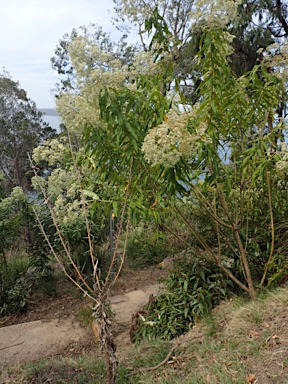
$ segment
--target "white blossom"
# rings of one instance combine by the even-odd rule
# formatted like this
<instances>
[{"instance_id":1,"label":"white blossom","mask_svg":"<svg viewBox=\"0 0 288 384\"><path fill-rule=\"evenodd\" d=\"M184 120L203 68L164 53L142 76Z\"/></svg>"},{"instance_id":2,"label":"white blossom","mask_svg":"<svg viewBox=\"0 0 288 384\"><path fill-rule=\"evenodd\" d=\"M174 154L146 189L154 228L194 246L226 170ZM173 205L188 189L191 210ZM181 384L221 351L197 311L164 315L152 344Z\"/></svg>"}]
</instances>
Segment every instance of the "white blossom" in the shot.
<instances>
[{"instance_id":1,"label":"white blossom","mask_svg":"<svg viewBox=\"0 0 288 384\"><path fill-rule=\"evenodd\" d=\"M197 151L200 145L211 143L211 138L207 135L207 129L206 125L203 121L197 125L195 119L194 122L195 126L193 128L193 117L195 117L195 108L188 112L180 112L174 109L167 115L167 117L163 123L156 127L151 129L145 138L142 147L146 160L154 166L157 165L163 165L167 167L172 167L176 165L181 158L188 160L197 156Z\"/></svg>"},{"instance_id":2,"label":"white blossom","mask_svg":"<svg viewBox=\"0 0 288 384\"><path fill-rule=\"evenodd\" d=\"M68 138L62 137L44 141L43 144L37 147L33 151L33 155L32 157L35 162L38 163L42 161L47 161L49 166L54 166L62 162L67 154L69 149L66 144Z\"/></svg>"},{"instance_id":3,"label":"white blossom","mask_svg":"<svg viewBox=\"0 0 288 384\"><path fill-rule=\"evenodd\" d=\"M263 49L259 49L258 52L263 54L266 67L273 71L277 76L287 81L288 79L288 41L282 41L274 43L267 47L264 52Z\"/></svg>"},{"instance_id":4,"label":"white blossom","mask_svg":"<svg viewBox=\"0 0 288 384\"><path fill-rule=\"evenodd\" d=\"M277 154L280 158L276 164L276 168L280 171L287 173L288 171L288 143L283 142L279 144L279 148L278 149Z\"/></svg>"},{"instance_id":5,"label":"white blossom","mask_svg":"<svg viewBox=\"0 0 288 384\"><path fill-rule=\"evenodd\" d=\"M193 23L192 28L199 26L203 26L224 28L229 22L237 17L238 5L242 3L242 0L195 0L192 12L190 14Z\"/></svg>"}]
</instances>

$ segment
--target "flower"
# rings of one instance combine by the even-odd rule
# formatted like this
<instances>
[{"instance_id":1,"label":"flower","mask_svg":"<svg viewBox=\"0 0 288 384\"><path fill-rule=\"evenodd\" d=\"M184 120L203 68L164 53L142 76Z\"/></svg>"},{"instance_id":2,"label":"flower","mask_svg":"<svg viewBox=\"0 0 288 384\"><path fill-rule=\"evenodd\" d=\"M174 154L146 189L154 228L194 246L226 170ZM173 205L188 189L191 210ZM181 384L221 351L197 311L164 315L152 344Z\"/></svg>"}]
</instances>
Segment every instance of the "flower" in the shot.
<instances>
[{"instance_id":1,"label":"flower","mask_svg":"<svg viewBox=\"0 0 288 384\"><path fill-rule=\"evenodd\" d=\"M207 134L207 128L205 122L197 122L195 111L195 108L187 112L181 112L174 109L170 111L165 120L158 126L150 130L143 143L142 148L146 160L154 166L157 165L163 165L167 167L172 167L176 165L181 158L188 160L197 156L197 151L200 145L211 142L210 138Z\"/></svg>"}]
</instances>

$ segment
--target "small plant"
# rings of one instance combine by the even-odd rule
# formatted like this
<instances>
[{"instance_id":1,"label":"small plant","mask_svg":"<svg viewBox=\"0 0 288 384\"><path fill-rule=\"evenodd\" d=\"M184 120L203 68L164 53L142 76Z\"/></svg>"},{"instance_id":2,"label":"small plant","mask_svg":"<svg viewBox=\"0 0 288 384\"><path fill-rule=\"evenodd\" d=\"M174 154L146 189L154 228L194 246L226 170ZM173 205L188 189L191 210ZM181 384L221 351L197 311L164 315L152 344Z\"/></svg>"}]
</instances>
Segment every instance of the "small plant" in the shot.
<instances>
[{"instance_id":1,"label":"small plant","mask_svg":"<svg viewBox=\"0 0 288 384\"><path fill-rule=\"evenodd\" d=\"M164 339L171 339L186 332L192 327L199 317L207 313L221 301L231 295L233 289L233 285L217 267L211 263L205 263L201 262L196 259L182 261L175 264L175 268L164 282L165 288L163 293L147 304L139 314L133 337L134 341L139 341L145 337L152 338L158 337Z\"/></svg>"},{"instance_id":2,"label":"small plant","mask_svg":"<svg viewBox=\"0 0 288 384\"><path fill-rule=\"evenodd\" d=\"M10 313L17 313L22 312L25 308L27 304L29 295L31 291L33 283L29 277L25 275L29 267L29 263L27 259L20 258L10 260L5 264L0 264L0 316L4 316Z\"/></svg>"},{"instance_id":3,"label":"small plant","mask_svg":"<svg viewBox=\"0 0 288 384\"><path fill-rule=\"evenodd\" d=\"M29 256L29 268L27 274L33 283L33 285L36 289L40 289L44 294L51 296L56 293L56 286L57 278L54 270L51 264L51 260L47 251L47 248L42 246L42 251L40 247L36 249L31 249L31 253Z\"/></svg>"}]
</instances>

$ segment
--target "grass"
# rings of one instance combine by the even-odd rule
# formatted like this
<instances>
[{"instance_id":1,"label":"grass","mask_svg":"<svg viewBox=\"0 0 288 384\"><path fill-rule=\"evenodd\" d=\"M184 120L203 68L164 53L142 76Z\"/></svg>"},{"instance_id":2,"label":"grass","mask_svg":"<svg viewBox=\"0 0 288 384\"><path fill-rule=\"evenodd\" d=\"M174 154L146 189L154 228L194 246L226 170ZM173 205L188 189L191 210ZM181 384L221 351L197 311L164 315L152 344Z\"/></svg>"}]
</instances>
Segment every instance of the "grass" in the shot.
<instances>
[{"instance_id":1,"label":"grass","mask_svg":"<svg viewBox=\"0 0 288 384\"><path fill-rule=\"evenodd\" d=\"M181 339L182 343L174 352L167 363L149 372L141 372L140 367L152 367L163 361L169 350L173 344L163 341L143 342L125 349L119 348L119 368L117 384L159 384L234 384L288 384L288 310L288 287L278 289L273 292L262 294L254 301L233 300L221 304L213 310L212 314L199 323L187 334ZM102 384L106 382L105 362L94 354L83 354L76 358L51 359L4 371L2 375L2 383L8 384L17 383L37 383L51 382L58 384L66 383L73 384Z\"/></svg>"}]
</instances>

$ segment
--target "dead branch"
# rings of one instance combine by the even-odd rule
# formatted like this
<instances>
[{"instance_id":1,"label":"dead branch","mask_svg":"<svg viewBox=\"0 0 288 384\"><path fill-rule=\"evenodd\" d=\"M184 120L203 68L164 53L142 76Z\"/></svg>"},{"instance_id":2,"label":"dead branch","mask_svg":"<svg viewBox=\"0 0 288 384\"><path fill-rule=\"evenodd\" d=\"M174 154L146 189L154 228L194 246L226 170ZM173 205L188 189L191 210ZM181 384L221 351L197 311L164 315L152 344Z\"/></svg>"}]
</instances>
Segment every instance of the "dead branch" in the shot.
<instances>
[{"instance_id":1,"label":"dead branch","mask_svg":"<svg viewBox=\"0 0 288 384\"><path fill-rule=\"evenodd\" d=\"M203 334L201 335L192 337L179 342L174 345L170 350L166 356L164 360L163 360L155 366L151 367L148 367L140 368L128 374L129 377L132 376L136 375L140 373L148 372L156 370L167 363L171 357L174 351L179 347L184 344L193 340L199 339L204 337L207 334Z\"/></svg>"}]
</instances>

